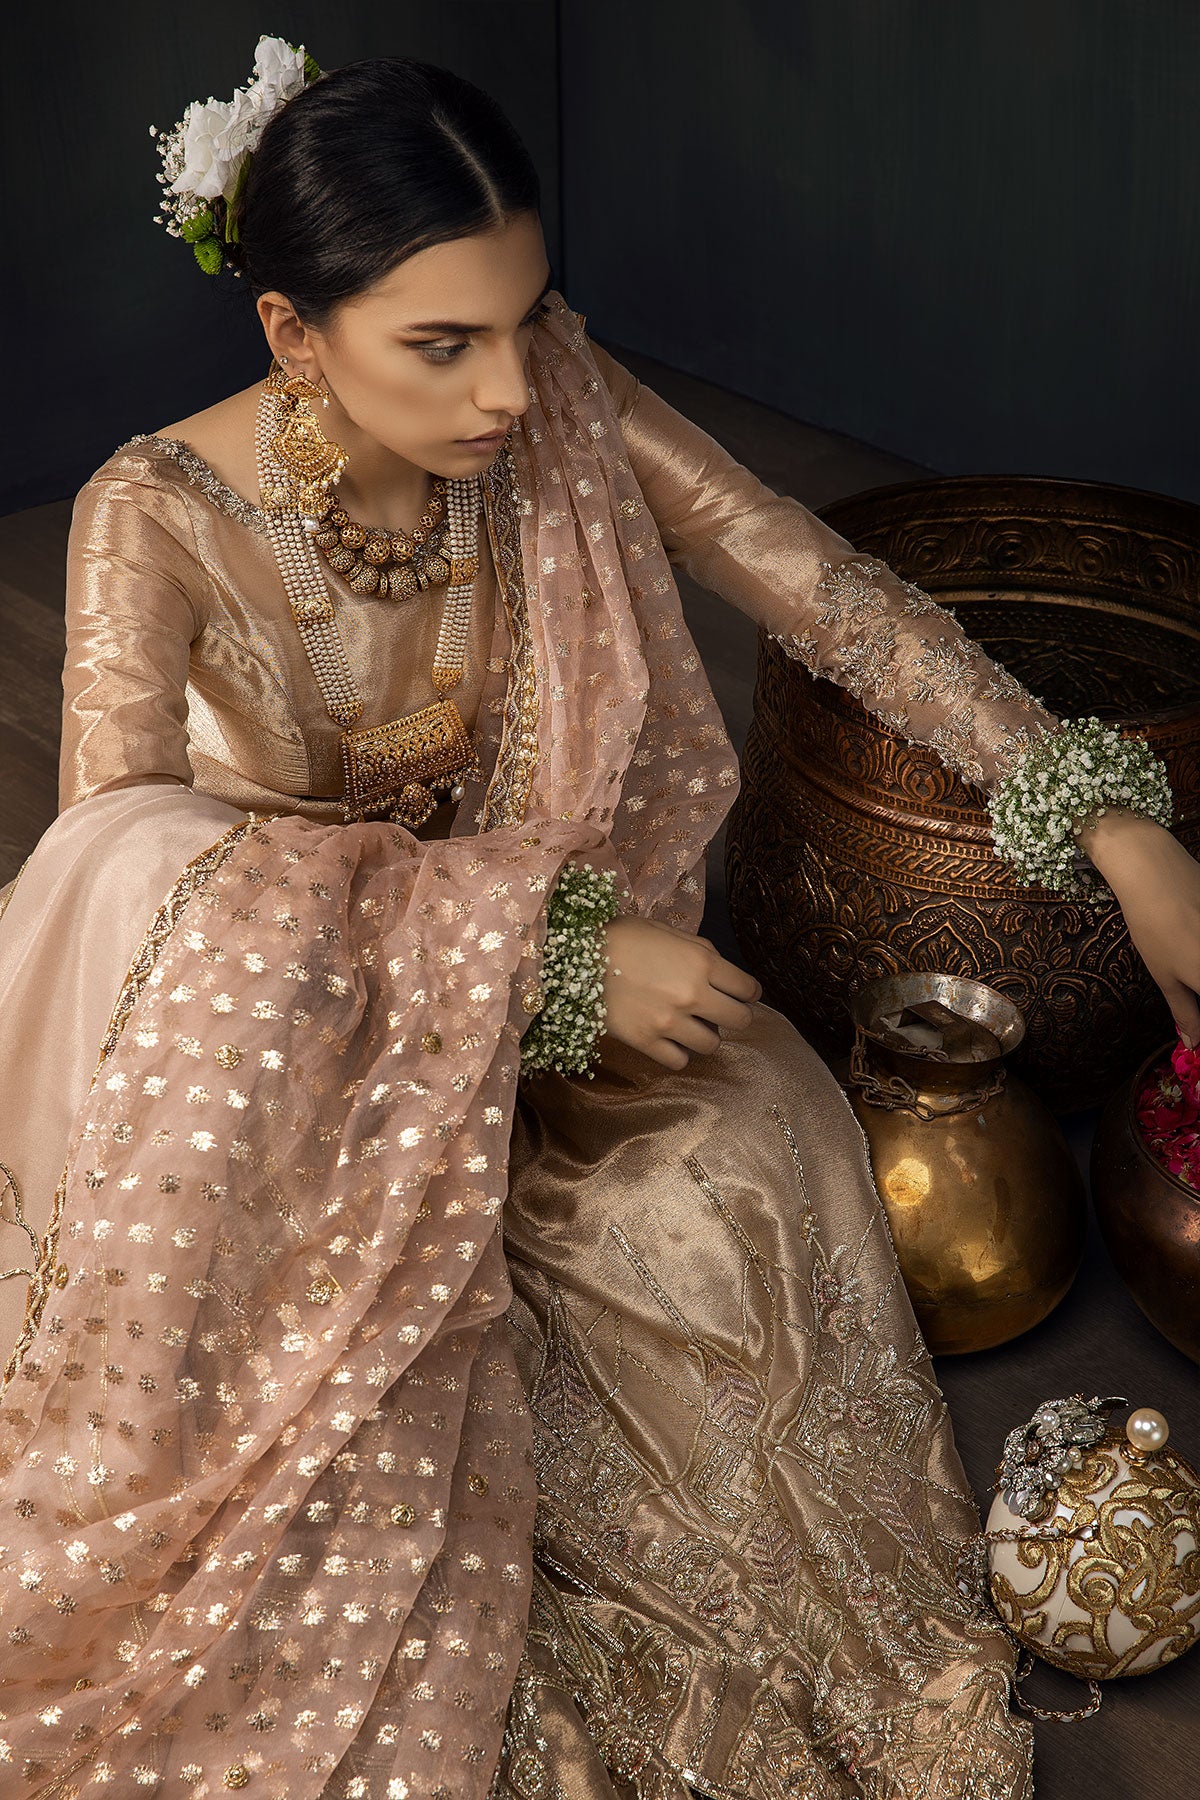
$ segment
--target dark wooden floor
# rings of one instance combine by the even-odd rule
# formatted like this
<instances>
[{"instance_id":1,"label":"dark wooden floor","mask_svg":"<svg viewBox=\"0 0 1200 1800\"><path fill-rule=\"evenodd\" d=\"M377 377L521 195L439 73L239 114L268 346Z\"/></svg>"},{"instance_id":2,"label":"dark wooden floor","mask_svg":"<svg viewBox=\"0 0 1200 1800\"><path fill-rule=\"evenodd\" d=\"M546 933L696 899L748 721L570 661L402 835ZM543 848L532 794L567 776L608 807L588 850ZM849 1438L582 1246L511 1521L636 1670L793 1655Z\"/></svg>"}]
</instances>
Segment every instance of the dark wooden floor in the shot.
<instances>
[{"instance_id":1,"label":"dark wooden floor","mask_svg":"<svg viewBox=\"0 0 1200 1800\"><path fill-rule=\"evenodd\" d=\"M1160 1338L1130 1299L1093 1230L1084 1267L1072 1291L1049 1320L1013 1344L974 1357L938 1359L938 1371L968 1474L984 1509L990 1503L992 1472L1008 1430L1026 1419L1041 1401L1076 1391L1127 1394L1131 1403L1158 1405L1173 1423L1177 1449L1200 1464L1200 1385L1196 1368ZM0 884L9 879L55 815L63 647L62 576L70 503L63 501L0 519ZM1037 1800L1181 1799L1200 1794L1200 1653L1199 1649L1171 1670L1109 1686L1100 1715L1080 1725L1037 1725ZM813 510L843 495L930 472L867 447L804 425L613 345L612 353L679 410L700 423L773 488L793 494ZM740 750L752 713L756 631L742 614L683 578L680 584L688 619L734 742ZM708 904L703 928L728 958L741 962L724 903L723 832L710 846ZM1084 1691L1064 1676L1041 1669L1031 1691L1044 1705L1071 1706ZM1094 1119L1071 1121L1071 1139L1085 1167Z\"/></svg>"},{"instance_id":2,"label":"dark wooden floor","mask_svg":"<svg viewBox=\"0 0 1200 1800\"><path fill-rule=\"evenodd\" d=\"M0 518L0 772L0 885L12 876L57 812L57 767L62 701L61 671L64 653L63 576L71 502L63 501Z\"/></svg>"}]
</instances>

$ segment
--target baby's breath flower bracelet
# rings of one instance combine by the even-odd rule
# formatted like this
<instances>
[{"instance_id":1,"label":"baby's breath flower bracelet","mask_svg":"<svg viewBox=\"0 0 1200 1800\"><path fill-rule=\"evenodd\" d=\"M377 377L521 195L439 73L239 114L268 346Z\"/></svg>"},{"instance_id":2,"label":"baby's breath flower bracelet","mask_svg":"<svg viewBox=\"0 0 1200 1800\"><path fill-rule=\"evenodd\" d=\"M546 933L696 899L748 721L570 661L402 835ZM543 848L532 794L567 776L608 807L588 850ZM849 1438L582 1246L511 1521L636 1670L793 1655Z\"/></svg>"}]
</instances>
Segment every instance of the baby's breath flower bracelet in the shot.
<instances>
[{"instance_id":1,"label":"baby's breath flower bracelet","mask_svg":"<svg viewBox=\"0 0 1200 1800\"><path fill-rule=\"evenodd\" d=\"M1117 728L1104 726L1095 715L1065 723L1035 738L996 786L989 799L994 847L1022 879L1073 897L1094 897L1105 888L1095 871L1079 869L1076 833L1112 808L1143 814L1169 827L1172 817L1172 794L1165 766L1141 737L1125 737Z\"/></svg>"},{"instance_id":2,"label":"baby's breath flower bracelet","mask_svg":"<svg viewBox=\"0 0 1200 1800\"><path fill-rule=\"evenodd\" d=\"M602 992L608 960L605 947L605 926L619 911L615 874L611 870L597 871L589 864L566 863L547 904L547 928L543 951L541 984L546 999L522 1040L520 1064L522 1074L551 1068L565 1074L584 1073L594 1079L593 1062L606 1015Z\"/></svg>"}]
</instances>

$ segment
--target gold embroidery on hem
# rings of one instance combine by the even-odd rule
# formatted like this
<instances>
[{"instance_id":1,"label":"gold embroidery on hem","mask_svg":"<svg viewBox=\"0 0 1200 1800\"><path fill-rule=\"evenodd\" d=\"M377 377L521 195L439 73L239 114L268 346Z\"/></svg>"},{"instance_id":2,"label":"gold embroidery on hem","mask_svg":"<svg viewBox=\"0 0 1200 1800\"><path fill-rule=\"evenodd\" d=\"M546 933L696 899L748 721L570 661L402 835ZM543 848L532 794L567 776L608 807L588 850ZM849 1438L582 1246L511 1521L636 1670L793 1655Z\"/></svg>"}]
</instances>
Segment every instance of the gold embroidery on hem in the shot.
<instances>
[{"instance_id":1,"label":"gold embroidery on hem","mask_svg":"<svg viewBox=\"0 0 1200 1800\"><path fill-rule=\"evenodd\" d=\"M693 1151L680 1158L743 1259L741 1293L750 1296L752 1267L766 1283L764 1299L745 1299L761 1331L808 1340L793 1408L784 1415L757 1362L734 1354L677 1304L663 1247L608 1219L604 1229L664 1318L658 1330L623 1303L614 1277L601 1328L566 1282L515 1257L512 1325L525 1342L538 1490L533 1601L491 1800L559 1800L559 1773L573 1755L563 1711L577 1710L579 1735L629 1800L679 1800L681 1785L720 1800L800 1800L830 1793L840 1770L853 1765L865 1796L890 1778L897 1791L953 1793L976 1800L1028 1800L1026 1728L1002 1709L1012 1660L994 1623L959 1599L945 1564L956 1521L925 1510L942 1495L961 1508L963 1496L937 1480L930 1456L945 1402L918 1364L917 1344L893 1342L878 1320L891 1283L876 1293L867 1272L886 1225L863 1160L864 1211L849 1232L819 1205L820 1180L805 1163L802 1122L775 1103L767 1108L795 1174L796 1254L776 1261L777 1243ZM675 1400L690 1416L666 1487L661 1463L642 1454L623 1421L622 1369L669 1384L670 1362L698 1359L698 1383ZM957 1638L961 1688L947 1714L923 1718L907 1699L947 1655L941 1633ZM819 1509L807 1526L789 1510L771 1476L776 1464L802 1470ZM898 1541L898 1556L866 1567L868 1547L880 1532ZM680 1606L696 1620L697 1634L671 1627ZM659 1367L646 1349L662 1342Z\"/></svg>"}]
</instances>

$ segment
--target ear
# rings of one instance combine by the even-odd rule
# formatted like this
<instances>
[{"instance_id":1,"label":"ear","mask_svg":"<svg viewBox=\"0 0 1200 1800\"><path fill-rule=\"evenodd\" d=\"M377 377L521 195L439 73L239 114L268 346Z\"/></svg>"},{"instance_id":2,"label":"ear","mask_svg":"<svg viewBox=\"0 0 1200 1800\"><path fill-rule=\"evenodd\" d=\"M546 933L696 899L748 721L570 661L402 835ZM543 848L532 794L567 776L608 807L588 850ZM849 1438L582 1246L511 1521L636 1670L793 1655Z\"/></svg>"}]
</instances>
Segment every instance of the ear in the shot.
<instances>
[{"instance_id":1,"label":"ear","mask_svg":"<svg viewBox=\"0 0 1200 1800\"><path fill-rule=\"evenodd\" d=\"M258 296L256 306L271 353L278 360L287 359L285 366L289 372L303 374L316 382L321 372L313 336L299 319L290 301L279 290L269 290Z\"/></svg>"}]
</instances>

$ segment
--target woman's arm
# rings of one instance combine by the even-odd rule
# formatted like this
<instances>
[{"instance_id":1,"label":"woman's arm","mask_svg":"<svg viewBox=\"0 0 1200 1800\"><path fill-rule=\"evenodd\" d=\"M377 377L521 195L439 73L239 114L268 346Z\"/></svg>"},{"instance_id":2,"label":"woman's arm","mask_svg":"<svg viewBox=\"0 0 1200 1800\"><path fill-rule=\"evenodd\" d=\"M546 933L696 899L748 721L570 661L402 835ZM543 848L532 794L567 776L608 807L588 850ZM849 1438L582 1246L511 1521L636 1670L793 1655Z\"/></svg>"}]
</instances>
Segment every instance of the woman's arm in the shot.
<instances>
[{"instance_id":1,"label":"woman's arm","mask_svg":"<svg viewBox=\"0 0 1200 1800\"><path fill-rule=\"evenodd\" d=\"M712 438L588 340L616 404L630 461L672 562L755 620L814 675L824 675L848 690L910 742L930 745L963 778L989 792L1035 733L1055 728L1057 718L964 632L949 612L877 559L864 555L795 499L775 493Z\"/></svg>"},{"instance_id":2,"label":"woman's arm","mask_svg":"<svg viewBox=\"0 0 1200 1800\"><path fill-rule=\"evenodd\" d=\"M598 368L615 400L630 461L672 561L755 620L812 673L841 684L909 742L929 745L951 769L988 795L998 847L1021 877L1070 890L1072 853L1088 858L1117 896L1136 947L1167 1000L1185 1043L1200 1042L1200 866L1164 828L1172 814L1164 770L1142 743L1060 720L964 632L951 613L877 559L862 554L793 498L777 494L590 339Z\"/></svg>"},{"instance_id":3,"label":"woman's arm","mask_svg":"<svg viewBox=\"0 0 1200 1800\"><path fill-rule=\"evenodd\" d=\"M194 597L199 567L183 502L171 489L103 475L93 477L77 495L68 542L66 586L66 653L62 676L64 696L59 771L59 811L91 795L140 782L174 782L190 786L194 778L187 754L186 697L190 646L200 627Z\"/></svg>"}]
</instances>

